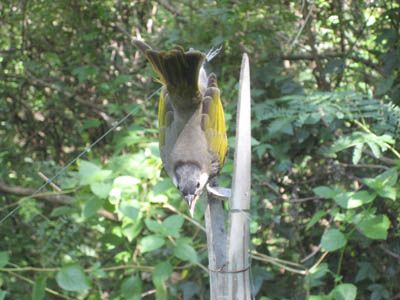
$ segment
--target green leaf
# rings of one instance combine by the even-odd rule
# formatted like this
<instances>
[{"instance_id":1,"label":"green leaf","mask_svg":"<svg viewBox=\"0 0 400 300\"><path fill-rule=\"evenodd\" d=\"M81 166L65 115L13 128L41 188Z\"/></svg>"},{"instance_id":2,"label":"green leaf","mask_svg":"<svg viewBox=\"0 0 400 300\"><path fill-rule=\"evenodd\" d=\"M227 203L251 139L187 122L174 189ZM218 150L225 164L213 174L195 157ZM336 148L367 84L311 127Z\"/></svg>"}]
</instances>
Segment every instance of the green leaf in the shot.
<instances>
[{"instance_id":1,"label":"green leaf","mask_svg":"<svg viewBox=\"0 0 400 300\"><path fill-rule=\"evenodd\" d=\"M198 258L197 253L194 248L190 245L188 239L181 238L176 241L176 244L173 250L174 255L178 258L185 261L189 261L193 263L198 263Z\"/></svg>"},{"instance_id":2,"label":"green leaf","mask_svg":"<svg viewBox=\"0 0 400 300\"><path fill-rule=\"evenodd\" d=\"M171 179L170 178L166 178L160 181L153 187L153 191L155 194L156 195L160 194L164 194L169 190L173 188L174 188L174 186Z\"/></svg>"},{"instance_id":3,"label":"green leaf","mask_svg":"<svg viewBox=\"0 0 400 300\"><path fill-rule=\"evenodd\" d=\"M385 94L390 90L393 85L395 77L393 75L382 79L378 81L376 93L377 96L381 96Z\"/></svg>"},{"instance_id":4,"label":"green leaf","mask_svg":"<svg viewBox=\"0 0 400 300\"><path fill-rule=\"evenodd\" d=\"M112 170L103 170L98 166L91 162L82 160L79 165L79 173L78 173L80 180L80 185L84 185L96 183L102 183L106 179L112 174Z\"/></svg>"},{"instance_id":5,"label":"green leaf","mask_svg":"<svg viewBox=\"0 0 400 300\"><path fill-rule=\"evenodd\" d=\"M305 276L305 281L308 287L311 288L323 285L324 283L323 279L329 272L329 268L327 263L321 263L321 265L320 265L316 268L311 269L309 273Z\"/></svg>"},{"instance_id":6,"label":"green leaf","mask_svg":"<svg viewBox=\"0 0 400 300\"><path fill-rule=\"evenodd\" d=\"M398 178L398 173L396 168L392 168L373 178L366 178L362 181L370 188L374 190L382 197L387 198L392 200L396 200L397 192L394 186L397 182Z\"/></svg>"},{"instance_id":7,"label":"green leaf","mask_svg":"<svg viewBox=\"0 0 400 300\"><path fill-rule=\"evenodd\" d=\"M162 282L167 280L170 276L172 274L173 268L171 264L167 261L166 262L162 262L156 265L154 270L153 273L153 280L158 282Z\"/></svg>"},{"instance_id":8,"label":"green leaf","mask_svg":"<svg viewBox=\"0 0 400 300\"><path fill-rule=\"evenodd\" d=\"M332 252L337 250L345 246L347 241L345 235L338 230L336 229L328 229L323 235L321 239L321 247L325 250L329 252Z\"/></svg>"},{"instance_id":9,"label":"green leaf","mask_svg":"<svg viewBox=\"0 0 400 300\"><path fill-rule=\"evenodd\" d=\"M385 186L385 187L379 190L377 190L378 195L384 198L387 198L394 201L397 197L397 192L396 188L388 186Z\"/></svg>"},{"instance_id":10,"label":"green leaf","mask_svg":"<svg viewBox=\"0 0 400 300\"><path fill-rule=\"evenodd\" d=\"M309 300L332 300L332 297L327 295L311 295L306 299Z\"/></svg>"},{"instance_id":11,"label":"green leaf","mask_svg":"<svg viewBox=\"0 0 400 300\"><path fill-rule=\"evenodd\" d=\"M390 294L390 293L383 284L372 284L368 286L368 290L372 292L370 298L370 300L376 300L387 299L391 299Z\"/></svg>"},{"instance_id":12,"label":"green leaf","mask_svg":"<svg viewBox=\"0 0 400 300\"><path fill-rule=\"evenodd\" d=\"M135 221L138 217L139 213L139 210L135 207L132 206L126 203L122 203L119 209L124 216L130 218L130 219Z\"/></svg>"},{"instance_id":13,"label":"green leaf","mask_svg":"<svg viewBox=\"0 0 400 300\"><path fill-rule=\"evenodd\" d=\"M91 128L95 128L99 127L102 123L97 119L89 118L90 119L83 120L82 125L82 129L86 130L87 129Z\"/></svg>"},{"instance_id":14,"label":"green leaf","mask_svg":"<svg viewBox=\"0 0 400 300\"><path fill-rule=\"evenodd\" d=\"M374 193L370 193L367 191L359 191L357 192L346 192L338 193L334 198L335 202L342 207L346 209L350 209L358 207L371 202L376 198L376 194Z\"/></svg>"},{"instance_id":15,"label":"green leaf","mask_svg":"<svg viewBox=\"0 0 400 300\"><path fill-rule=\"evenodd\" d=\"M139 245L141 250L141 253L145 253L148 252L153 251L161 247L165 244L165 242L164 238L158 235L151 235L143 238L141 240Z\"/></svg>"},{"instance_id":16,"label":"green leaf","mask_svg":"<svg viewBox=\"0 0 400 300\"><path fill-rule=\"evenodd\" d=\"M364 144L356 144L353 151L352 162L355 165L357 165L360 160L362 155L363 145Z\"/></svg>"},{"instance_id":17,"label":"green leaf","mask_svg":"<svg viewBox=\"0 0 400 300\"><path fill-rule=\"evenodd\" d=\"M371 239L380 240L384 240L387 238L388 230L390 226L390 222L387 216L382 214L380 215L370 215L366 216L356 223L357 228L367 237Z\"/></svg>"},{"instance_id":18,"label":"green leaf","mask_svg":"<svg viewBox=\"0 0 400 300\"><path fill-rule=\"evenodd\" d=\"M7 291L0 290L0 300L4 300L7 293Z\"/></svg>"},{"instance_id":19,"label":"green leaf","mask_svg":"<svg viewBox=\"0 0 400 300\"><path fill-rule=\"evenodd\" d=\"M160 233L164 235L165 231L163 227L163 224L158 222L154 220L149 219L145 219L145 224L147 228L151 231L155 233Z\"/></svg>"},{"instance_id":20,"label":"green leaf","mask_svg":"<svg viewBox=\"0 0 400 300\"><path fill-rule=\"evenodd\" d=\"M95 164L88 161L82 160L81 160L79 164L79 176L81 180L82 181L91 176L95 173L101 170L101 168L96 165Z\"/></svg>"},{"instance_id":21,"label":"green leaf","mask_svg":"<svg viewBox=\"0 0 400 300\"><path fill-rule=\"evenodd\" d=\"M118 187L122 189L128 189L134 187L142 182L137 178L132 176L120 176L116 178L115 177L113 184L114 187Z\"/></svg>"},{"instance_id":22,"label":"green leaf","mask_svg":"<svg viewBox=\"0 0 400 300\"><path fill-rule=\"evenodd\" d=\"M108 183L100 182L95 182L90 184L90 188L93 193L97 196L102 199L106 199L108 196L112 188L112 184Z\"/></svg>"},{"instance_id":23,"label":"green leaf","mask_svg":"<svg viewBox=\"0 0 400 300\"><path fill-rule=\"evenodd\" d=\"M80 66L72 70L72 74L78 77L79 82L82 83L90 79L94 79L98 72L98 70L96 67L90 66Z\"/></svg>"},{"instance_id":24,"label":"green leaf","mask_svg":"<svg viewBox=\"0 0 400 300\"><path fill-rule=\"evenodd\" d=\"M141 296L143 287L142 286L142 282L139 276L132 276L122 281L120 292L123 297L123 299L130 300L138 300L142 299Z\"/></svg>"},{"instance_id":25,"label":"green leaf","mask_svg":"<svg viewBox=\"0 0 400 300\"><path fill-rule=\"evenodd\" d=\"M46 284L47 280L47 276L43 275L41 275L36 278L32 293L32 295L31 299L34 300L40 300L44 299L45 293Z\"/></svg>"},{"instance_id":26,"label":"green leaf","mask_svg":"<svg viewBox=\"0 0 400 300\"><path fill-rule=\"evenodd\" d=\"M9 260L9 256L8 252L4 251L1 251L0 254L0 268L1 268L7 265L7 264Z\"/></svg>"},{"instance_id":27,"label":"green leaf","mask_svg":"<svg viewBox=\"0 0 400 300\"><path fill-rule=\"evenodd\" d=\"M368 141L367 143L373 154L376 158L380 158L381 156L381 151L378 145L375 143L371 141Z\"/></svg>"},{"instance_id":28,"label":"green leaf","mask_svg":"<svg viewBox=\"0 0 400 300\"><path fill-rule=\"evenodd\" d=\"M393 186L397 183L398 177L398 173L396 168L392 168L380 174L374 178L370 178L367 184L372 184L371 188L377 188L385 186Z\"/></svg>"},{"instance_id":29,"label":"green leaf","mask_svg":"<svg viewBox=\"0 0 400 300\"><path fill-rule=\"evenodd\" d=\"M345 284L341 284L337 286L332 290L331 294L335 300L355 300L357 295L357 288L355 285L346 283Z\"/></svg>"},{"instance_id":30,"label":"green leaf","mask_svg":"<svg viewBox=\"0 0 400 300\"><path fill-rule=\"evenodd\" d=\"M138 236L143 228L142 222L138 219L133 223L129 223L123 226L122 231L122 233L128 240L130 242Z\"/></svg>"},{"instance_id":31,"label":"green leaf","mask_svg":"<svg viewBox=\"0 0 400 300\"><path fill-rule=\"evenodd\" d=\"M90 288L90 283L83 270L80 266L76 264L71 264L73 265L68 265L63 267L56 275L56 280L58 285L63 289L69 291L77 292L81 292L86 290Z\"/></svg>"},{"instance_id":32,"label":"green leaf","mask_svg":"<svg viewBox=\"0 0 400 300\"><path fill-rule=\"evenodd\" d=\"M179 232L184 222L184 218L178 215L174 215L167 217L163 222L163 226L166 231L170 236L177 237L179 236Z\"/></svg>"},{"instance_id":33,"label":"green leaf","mask_svg":"<svg viewBox=\"0 0 400 300\"><path fill-rule=\"evenodd\" d=\"M308 230L318 222L321 218L327 214L327 212L325 211L320 210L315 213L308 223L306 227L306 230Z\"/></svg>"},{"instance_id":34,"label":"green leaf","mask_svg":"<svg viewBox=\"0 0 400 300\"><path fill-rule=\"evenodd\" d=\"M272 134L284 133L288 135L293 135L293 127L290 120L286 119L277 119L273 121L272 121L268 128L269 133Z\"/></svg>"},{"instance_id":35,"label":"green leaf","mask_svg":"<svg viewBox=\"0 0 400 300\"><path fill-rule=\"evenodd\" d=\"M168 262L163 262L156 265L152 275L153 279L153 282L156 287L156 299L159 300L167 300L168 298L166 283L167 279L169 278L172 273L173 269L170 263Z\"/></svg>"},{"instance_id":36,"label":"green leaf","mask_svg":"<svg viewBox=\"0 0 400 300\"><path fill-rule=\"evenodd\" d=\"M83 209L83 215L85 218L89 218L97 214L97 211L103 206L104 202L104 200L95 197L91 197L88 201L85 202Z\"/></svg>"},{"instance_id":37,"label":"green leaf","mask_svg":"<svg viewBox=\"0 0 400 300\"><path fill-rule=\"evenodd\" d=\"M337 193L338 192L329 187L325 186L318 186L313 189L314 194L315 194L320 197L326 199L333 199Z\"/></svg>"},{"instance_id":38,"label":"green leaf","mask_svg":"<svg viewBox=\"0 0 400 300\"><path fill-rule=\"evenodd\" d=\"M52 210L51 214L50 215L51 217L68 216L69 216L76 212L76 209L68 206L61 206Z\"/></svg>"}]
</instances>

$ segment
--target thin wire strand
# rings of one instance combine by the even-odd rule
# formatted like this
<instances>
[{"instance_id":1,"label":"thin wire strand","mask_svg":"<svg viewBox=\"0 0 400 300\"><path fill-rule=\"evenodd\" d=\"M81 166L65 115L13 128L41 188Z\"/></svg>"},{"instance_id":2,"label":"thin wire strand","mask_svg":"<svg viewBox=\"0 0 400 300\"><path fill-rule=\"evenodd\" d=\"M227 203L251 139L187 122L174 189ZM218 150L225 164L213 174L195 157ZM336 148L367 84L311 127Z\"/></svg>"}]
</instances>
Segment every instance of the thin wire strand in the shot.
<instances>
[{"instance_id":1,"label":"thin wire strand","mask_svg":"<svg viewBox=\"0 0 400 300\"><path fill-rule=\"evenodd\" d=\"M102 135L95 141L86 148L66 165L58 172L54 176L50 178L31 194L25 198L31 198L40 192L49 185L67 169L79 159L88 152L97 144L116 128L132 115L136 111L136 107L118 121ZM15 213L21 207L21 203L20 203L0 220L0 225ZM147 97L146 100L149 100L160 91L162 87L156 90Z\"/></svg>"}]
</instances>

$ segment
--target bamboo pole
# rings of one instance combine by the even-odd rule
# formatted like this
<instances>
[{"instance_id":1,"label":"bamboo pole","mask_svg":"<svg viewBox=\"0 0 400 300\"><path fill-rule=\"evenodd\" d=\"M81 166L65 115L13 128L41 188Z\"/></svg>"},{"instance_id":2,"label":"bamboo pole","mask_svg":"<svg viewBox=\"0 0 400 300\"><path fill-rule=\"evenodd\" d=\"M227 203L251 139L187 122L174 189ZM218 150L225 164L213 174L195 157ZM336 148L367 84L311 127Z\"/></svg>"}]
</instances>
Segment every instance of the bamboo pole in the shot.
<instances>
[{"instance_id":1,"label":"bamboo pole","mask_svg":"<svg viewBox=\"0 0 400 300\"><path fill-rule=\"evenodd\" d=\"M225 230L224 219L224 213L221 201L215 198L212 194L208 193L205 218L208 248L210 279L210 300L251 300L251 294L249 272L249 218L248 214L250 206L251 158L251 115L250 92L250 76L248 55L244 53L241 67L237 116L237 124L232 193L230 200L230 207L228 237Z\"/></svg>"},{"instance_id":2,"label":"bamboo pole","mask_svg":"<svg viewBox=\"0 0 400 300\"><path fill-rule=\"evenodd\" d=\"M234 165L234 172L232 188L232 197L230 203L230 214L228 246L228 251L229 271L234 272L230 274L228 282L229 299L233 300L237 299L244 300L251 299L250 281L249 274L249 217L251 181L251 112L250 89L250 73L248 55L243 55L240 78L240 84L237 119L237 126Z\"/></svg>"}]
</instances>

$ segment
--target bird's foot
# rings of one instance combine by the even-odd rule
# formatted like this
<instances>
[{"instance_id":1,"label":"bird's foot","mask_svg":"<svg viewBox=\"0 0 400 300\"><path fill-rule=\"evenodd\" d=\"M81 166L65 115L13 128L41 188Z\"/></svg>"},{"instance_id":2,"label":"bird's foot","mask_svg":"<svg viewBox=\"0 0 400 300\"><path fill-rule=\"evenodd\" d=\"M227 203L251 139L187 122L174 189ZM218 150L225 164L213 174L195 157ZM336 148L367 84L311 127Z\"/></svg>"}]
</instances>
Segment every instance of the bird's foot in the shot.
<instances>
[{"instance_id":1,"label":"bird's foot","mask_svg":"<svg viewBox=\"0 0 400 300\"><path fill-rule=\"evenodd\" d=\"M216 198L222 200L228 200L231 196L231 189L227 188L220 187L214 186L210 186L208 183L206 187L207 188L207 192Z\"/></svg>"}]
</instances>

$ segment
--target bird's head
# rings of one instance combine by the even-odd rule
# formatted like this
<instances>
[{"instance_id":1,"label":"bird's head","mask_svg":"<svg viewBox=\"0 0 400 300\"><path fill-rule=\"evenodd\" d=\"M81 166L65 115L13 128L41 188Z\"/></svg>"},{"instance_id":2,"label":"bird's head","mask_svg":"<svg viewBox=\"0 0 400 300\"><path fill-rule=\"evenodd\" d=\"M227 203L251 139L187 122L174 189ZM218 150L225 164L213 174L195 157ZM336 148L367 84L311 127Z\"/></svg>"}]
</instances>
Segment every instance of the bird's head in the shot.
<instances>
[{"instance_id":1,"label":"bird's head","mask_svg":"<svg viewBox=\"0 0 400 300\"><path fill-rule=\"evenodd\" d=\"M201 168L195 163L185 163L177 166L174 173L173 181L188 204L190 213L193 218L193 216L196 202L200 195L209 178L208 174L201 170Z\"/></svg>"}]
</instances>

